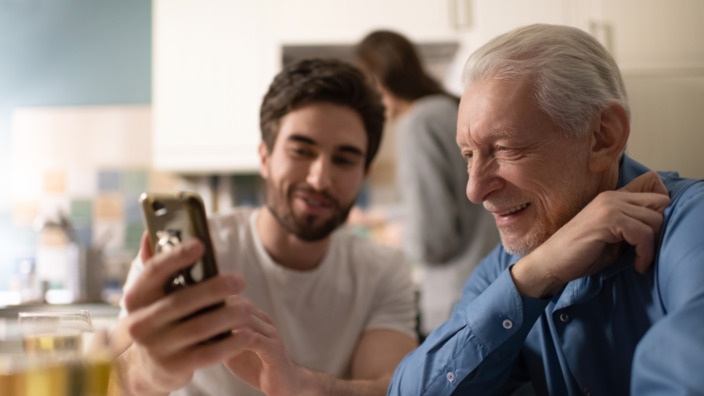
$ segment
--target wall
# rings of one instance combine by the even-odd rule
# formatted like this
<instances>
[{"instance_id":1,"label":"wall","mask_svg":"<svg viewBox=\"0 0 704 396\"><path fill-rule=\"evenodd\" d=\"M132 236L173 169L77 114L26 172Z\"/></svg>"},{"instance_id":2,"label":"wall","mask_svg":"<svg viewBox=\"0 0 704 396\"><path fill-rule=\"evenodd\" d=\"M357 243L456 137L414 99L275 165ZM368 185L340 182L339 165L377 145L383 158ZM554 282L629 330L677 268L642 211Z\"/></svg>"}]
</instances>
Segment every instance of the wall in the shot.
<instances>
[{"instance_id":1,"label":"wall","mask_svg":"<svg viewBox=\"0 0 704 396\"><path fill-rule=\"evenodd\" d=\"M151 0L125 0L119 1L97 0L0 0L0 95L0 186L10 186L11 140L10 136L11 114L14 108L28 106L66 106L112 104L151 104ZM0 290L7 289L8 275L13 269L12 253L13 233L11 218L12 193L5 188L0 197Z\"/></svg>"}]
</instances>

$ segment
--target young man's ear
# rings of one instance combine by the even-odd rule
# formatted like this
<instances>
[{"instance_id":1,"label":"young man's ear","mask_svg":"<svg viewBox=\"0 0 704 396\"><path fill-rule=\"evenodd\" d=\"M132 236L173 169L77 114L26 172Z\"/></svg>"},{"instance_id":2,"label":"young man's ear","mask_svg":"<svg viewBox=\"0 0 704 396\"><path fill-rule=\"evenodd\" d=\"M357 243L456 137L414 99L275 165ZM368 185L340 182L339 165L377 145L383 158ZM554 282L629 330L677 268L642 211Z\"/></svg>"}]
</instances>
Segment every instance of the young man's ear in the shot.
<instances>
[{"instance_id":1,"label":"young man's ear","mask_svg":"<svg viewBox=\"0 0 704 396\"><path fill-rule=\"evenodd\" d=\"M617 103L612 103L604 109L595 117L592 127L590 159L590 167L592 171L599 172L604 171L617 162L624 149L630 133L630 125L627 113L623 106Z\"/></svg>"},{"instance_id":2,"label":"young man's ear","mask_svg":"<svg viewBox=\"0 0 704 396\"><path fill-rule=\"evenodd\" d=\"M269 152L267 147L264 141L261 141L258 147L258 152L260 159L260 174L262 178L267 179L268 175L268 169L267 164L269 157Z\"/></svg>"}]
</instances>

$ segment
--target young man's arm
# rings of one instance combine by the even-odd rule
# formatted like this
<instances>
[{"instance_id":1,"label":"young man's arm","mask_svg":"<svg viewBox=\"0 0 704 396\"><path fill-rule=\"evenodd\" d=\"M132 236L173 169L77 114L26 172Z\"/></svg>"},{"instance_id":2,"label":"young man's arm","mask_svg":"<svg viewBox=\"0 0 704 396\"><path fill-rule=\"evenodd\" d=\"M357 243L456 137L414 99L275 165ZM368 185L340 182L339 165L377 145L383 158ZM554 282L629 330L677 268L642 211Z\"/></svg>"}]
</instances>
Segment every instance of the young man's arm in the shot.
<instances>
[{"instance_id":1,"label":"young man's arm","mask_svg":"<svg viewBox=\"0 0 704 396\"><path fill-rule=\"evenodd\" d=\"M386 395L393 372L403 357L417 347L417 342L407 335L396 330L370 330L364 333L355 351L352 364L352 380L347 381L337 379L329 375L317 374L320 382L321 395L338 395L342 396L365 395Z\"/></svg>"},{"instance_id":2,"label":"young man's arm","mask_svg":"<svg viewBox=\"0 0 704 396\"><path fill-rule=\"evenodd\" d=\"M275 329L272 326L264 332L253 331L249 329L234 330L235 337L241 334L249 340L246 351L226 361L225 365L238 377L269 396L321 395L358 396L385 395L394 369L404 356L418 345L416 341L407 335L393 330L371 330L364 333L360 340L352 360L352 380L339 379L329 374L319 372L297 365L288 354Z\"/></svg>"}]
</instances>

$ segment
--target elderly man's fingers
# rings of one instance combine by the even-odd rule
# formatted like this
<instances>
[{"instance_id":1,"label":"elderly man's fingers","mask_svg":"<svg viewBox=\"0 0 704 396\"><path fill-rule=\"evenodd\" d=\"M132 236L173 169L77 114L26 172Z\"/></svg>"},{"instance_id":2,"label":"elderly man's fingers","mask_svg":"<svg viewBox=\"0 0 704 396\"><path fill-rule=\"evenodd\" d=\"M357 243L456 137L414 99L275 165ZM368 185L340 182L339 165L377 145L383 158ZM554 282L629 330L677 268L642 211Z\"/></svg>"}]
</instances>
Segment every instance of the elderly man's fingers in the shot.
<instances>
[{"instance_id":1,"label":"elderly man's fingers","mask_svg":"<svg viewBox=\"0 0 704 396\"><path fill-rule=\"evenodd\" d=\"M656 243L663 220L663 215L659 211L646 207L635 205L631 205L625 213L624 219L620 224L620 232L622 239L631 245L635 247L636 256L634 260L634 265L636 270L641 273L645 272L653 262Z\"/></svg>"},{"instance_id":2,"label":"elderly man's fingers","mask_svg":"<svg viewBox=\"0 0 704 396\"><path fill-rule=\"evenodd\" d=\"M632 206L645 208L659 212L661 215L670 204L670 200L669 196L658 193L631 193L627 192L624 197L624 202Z\"/></svg>"},{"instance_id":3,"label":"elderly man's fingers","mask_svg":"<svg viewBox=\"0 0 704 396\"><path fill-rule=\"evenodd\" d=\"M650 171L634 179L625 186L620 189L620 191L652 193L656 193L665 195L669 195L667 189L659 176L656 172Z\"/></svg>"}]
</instances>

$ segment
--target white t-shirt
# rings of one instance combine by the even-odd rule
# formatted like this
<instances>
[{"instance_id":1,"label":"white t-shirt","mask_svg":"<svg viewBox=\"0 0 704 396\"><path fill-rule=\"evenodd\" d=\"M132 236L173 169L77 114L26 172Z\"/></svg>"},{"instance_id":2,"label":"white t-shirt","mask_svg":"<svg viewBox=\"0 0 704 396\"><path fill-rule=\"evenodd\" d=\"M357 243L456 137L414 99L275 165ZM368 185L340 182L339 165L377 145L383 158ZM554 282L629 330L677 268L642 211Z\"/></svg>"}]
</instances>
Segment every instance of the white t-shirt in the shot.
<instances>
[{"instance_id":1,"label":"white t-shirt","mask_svg":"<svg viewBox=\"0 0 704 396\"><path fill-rule=\"evenodd\" d=\"M343 227L332 234L329 250L319 266L311 271L298 271L285 268L274 262L264 248L256 230L256 220L259 210L239 207L231 213L210 218L210 228L220 272L241 274L246 282L246 288L241 295L249 299L260 309L270 315L290 355L300 365L343 378L349 377L350 361L360 336L367 330L378 329L395 330L415 338L415 307L412 283L408 267L400 252L374 244L354 235ZM196 372L190 385L172 395L262 395L235 377L222 363ZM129 288L143 268L138 258L132 265L125 288Z\"/></svg>"}]
</instances>

